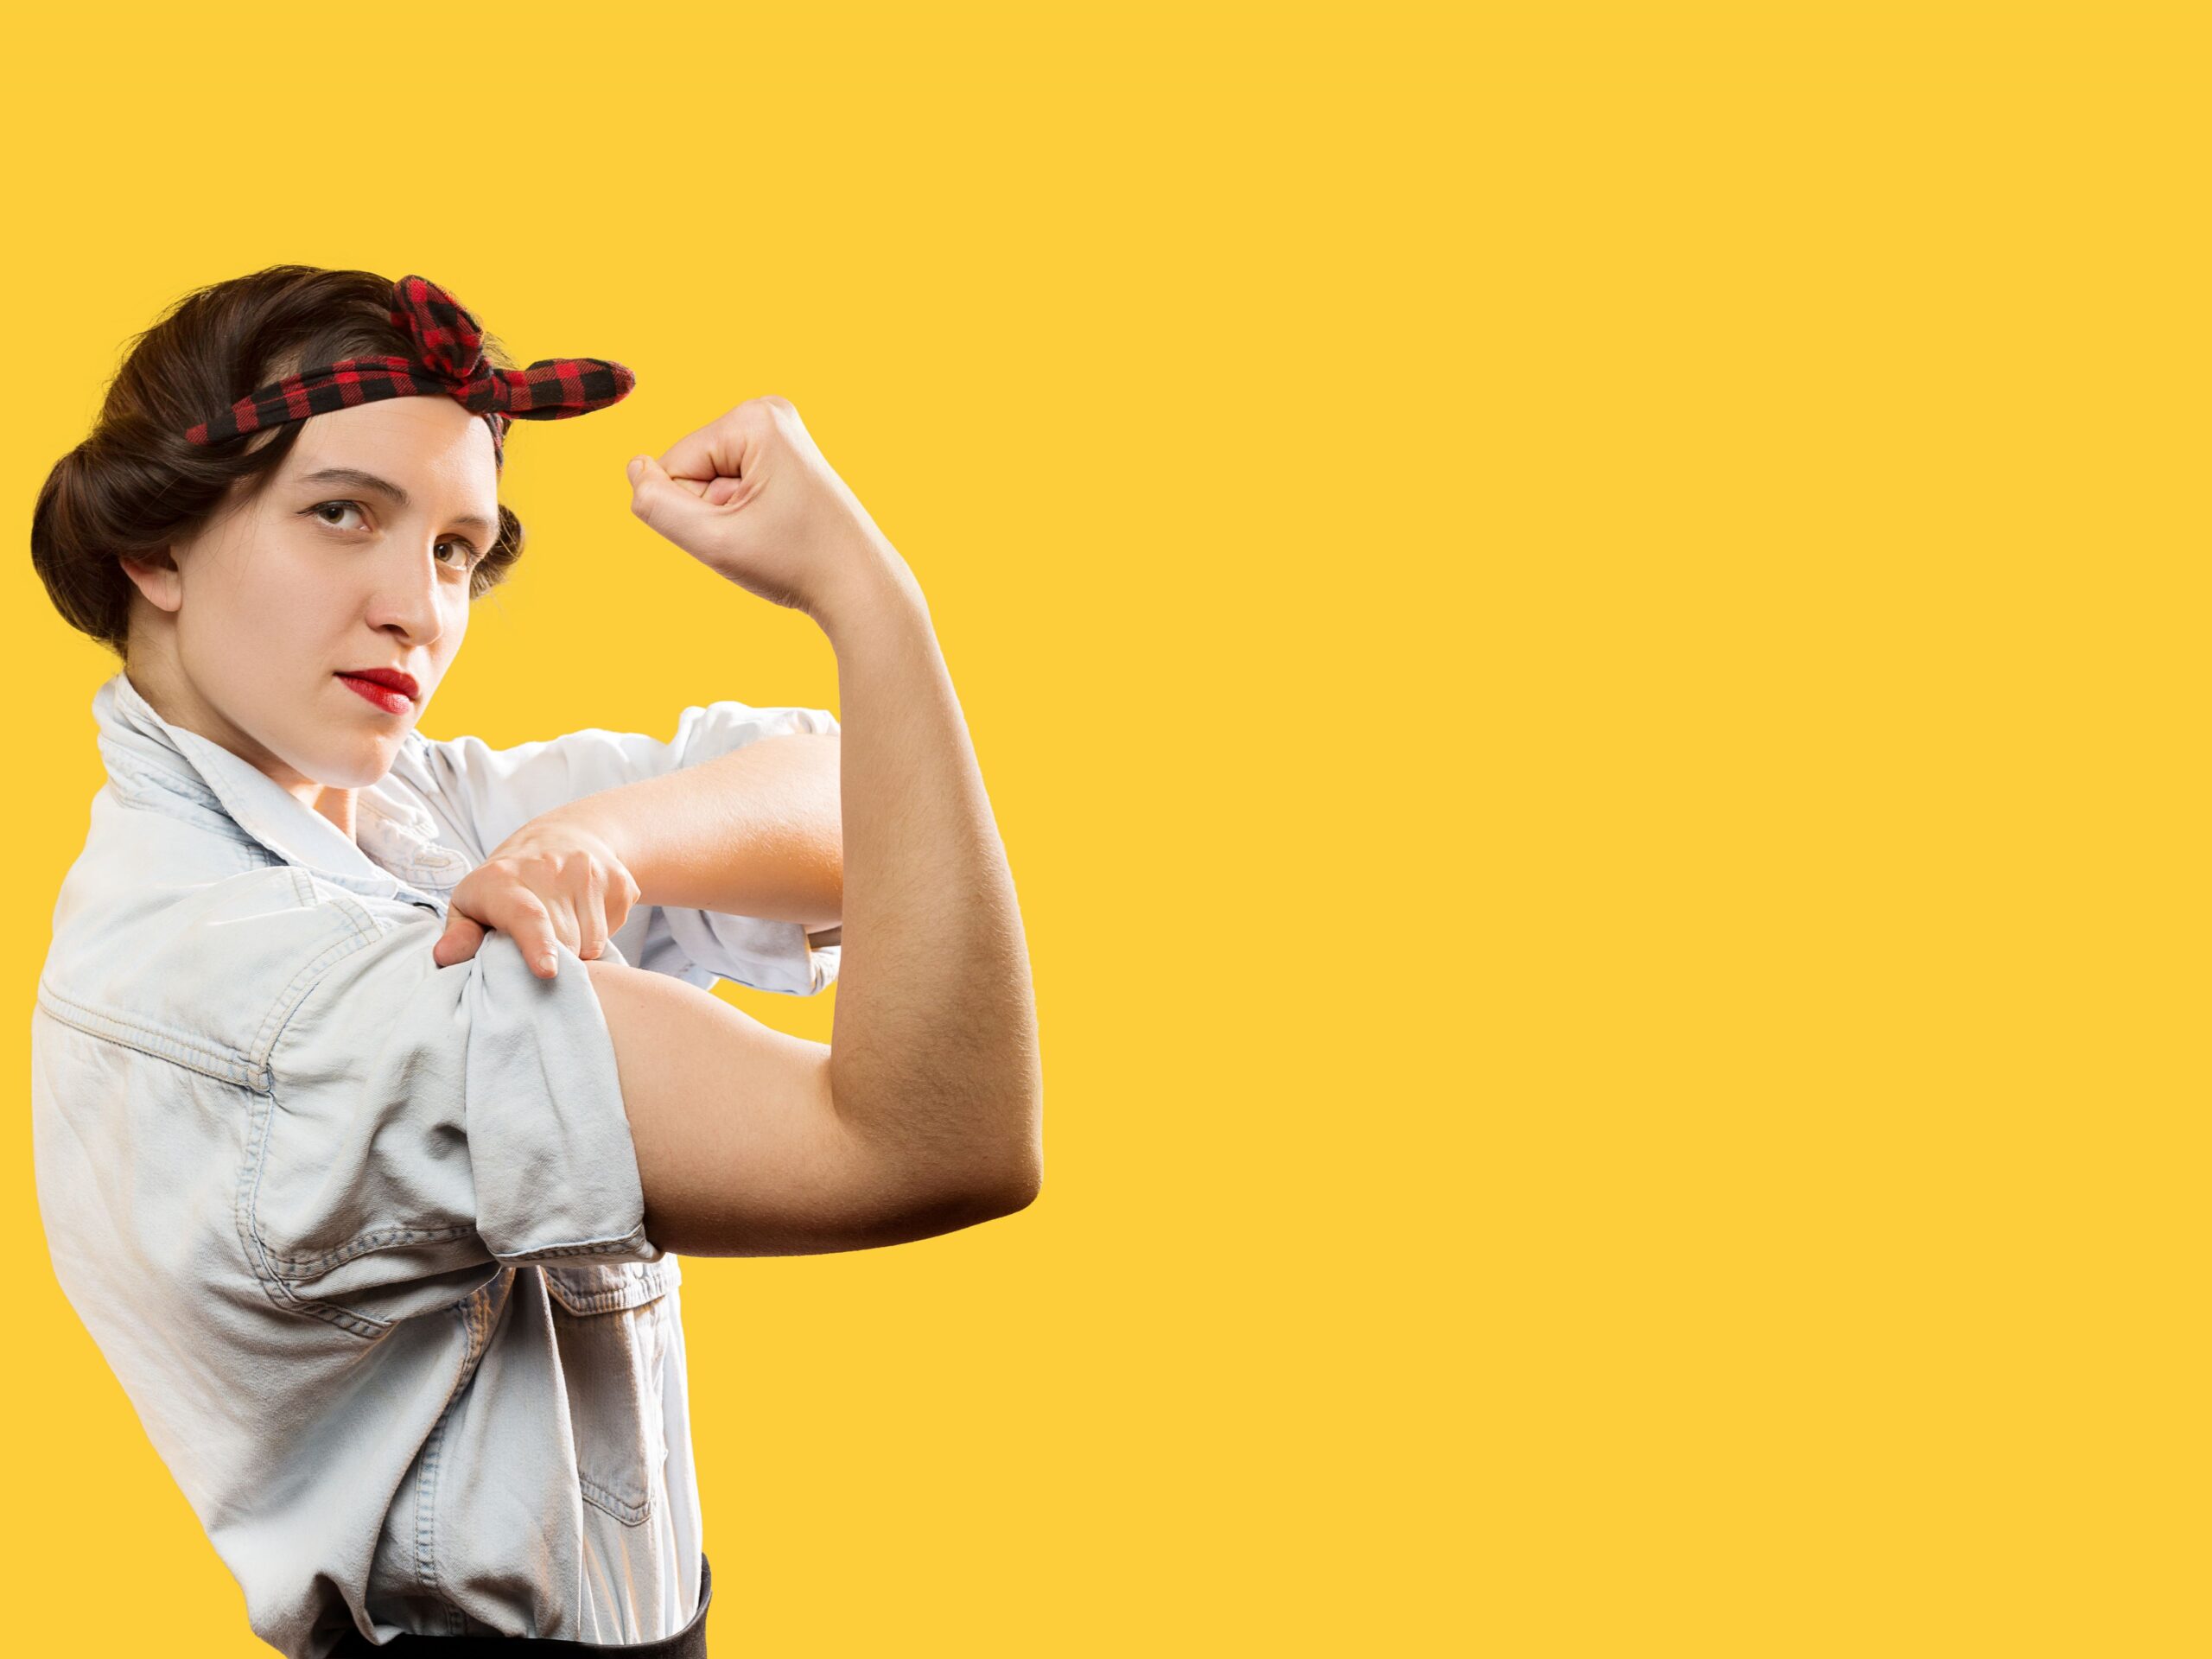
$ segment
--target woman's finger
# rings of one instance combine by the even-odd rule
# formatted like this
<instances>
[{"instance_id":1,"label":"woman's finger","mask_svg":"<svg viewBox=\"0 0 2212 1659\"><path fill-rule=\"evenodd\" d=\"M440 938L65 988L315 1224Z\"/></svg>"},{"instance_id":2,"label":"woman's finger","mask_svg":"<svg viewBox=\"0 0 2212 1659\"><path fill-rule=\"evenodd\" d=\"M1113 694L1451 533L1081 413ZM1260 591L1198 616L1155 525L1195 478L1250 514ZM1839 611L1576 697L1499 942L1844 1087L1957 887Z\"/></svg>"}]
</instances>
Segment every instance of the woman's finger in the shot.
<instances>
[{"instance_id":1,"label":"woman's finger","mask_svg":"<svg viewBox=\"0 0 2212 1659\"><path fill-rule=\"evenodd\" d=\"M576 952L582 960L595 960L603 951L608 935L608 929L606 913L606 884L601 870L594 863L588 875L586 897L576 911L580 941Z\"/></svg>"},{"instance_id":2,"label":"woman's finger","mask_svg":"<svg viewBox=\"0 0 2212 1659\"><path fill-rule=\"evenodd\" d=\"M535 974L543 978L555 978L557 968L557 944L563 939L558 918L537 896L527 889L516 888L509 898L507 930L512 935ZM569 937L574 938L574 922L569 923Z\"/></svg>"},{"instance_id":3,"label":"woman's finger","mask_svg":"<svg viewBox=\"0 0 2212 1659\"><path fill-rule=\"evenodd\" d=\"M440 967L450 966L471 959L476 953L486 931L482 925L449 905L445 930L433 946L434 963Z\"/></svg>"},{"instance_id":4,"label":"woman's finger","mask_svg":"<svg viewBox=\"0 0 2212 1659\"><path fill-rule=\"evenodd\" d=\"M753 422L740 417L738 409L731 411L677 441L657 460L671 477L697 480L702 486L717 478L735 479L742 478Z\"/></svg>"}]
</instances>

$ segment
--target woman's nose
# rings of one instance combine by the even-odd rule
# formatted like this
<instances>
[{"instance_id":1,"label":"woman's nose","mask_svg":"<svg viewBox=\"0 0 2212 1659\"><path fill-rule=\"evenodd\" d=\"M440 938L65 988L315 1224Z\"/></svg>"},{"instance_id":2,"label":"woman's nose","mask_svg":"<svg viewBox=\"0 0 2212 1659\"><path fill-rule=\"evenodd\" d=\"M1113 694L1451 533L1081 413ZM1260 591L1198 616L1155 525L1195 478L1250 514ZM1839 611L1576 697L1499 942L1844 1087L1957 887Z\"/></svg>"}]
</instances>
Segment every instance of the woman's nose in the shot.
<instances>
[{"instance_id":1,"label":"woman's nose","mask_svg":"<svg viewBox=\"0 0 2212 1659\"><path fill-rule=\"evenodd\" d=\"M393 560L381 570L372 621L378 626L397 626L411 639L424 643L435 639L442 627L440 586L442 576L431 547L417 548L411 557Z\"/></svg>"}]
</instances>

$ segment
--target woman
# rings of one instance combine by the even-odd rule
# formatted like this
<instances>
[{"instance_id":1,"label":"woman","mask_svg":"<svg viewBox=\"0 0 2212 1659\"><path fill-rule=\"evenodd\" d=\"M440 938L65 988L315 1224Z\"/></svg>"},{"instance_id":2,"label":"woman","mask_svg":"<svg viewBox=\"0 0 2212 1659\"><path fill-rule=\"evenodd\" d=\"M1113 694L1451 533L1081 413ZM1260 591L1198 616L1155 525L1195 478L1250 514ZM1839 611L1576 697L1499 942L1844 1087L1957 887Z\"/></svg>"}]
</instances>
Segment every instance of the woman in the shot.
<instances>
[{"instance_id":1,"label":"woman","mask_svg":"<svg viewBox=\"0 0 2212 1659\"><path fill-rule=\"evenodd\" d=\"M57 1275L242 1589L255 1632L298 1659L374 1650L473 1652L485 1637L699 1656L711 1588L693 1475L677 1257L863 1249L944 1232L1020 1209L1041 1178L1041 1081L1025 943L1002 847L918 583L782 398L753 398L630 470L633 512L729 582L813 618L836 652L844 715L720 701L685 709L671 741L592 729L502 751L414 728L456 657L473 599L505 577L522 550L522 528L495 493L508 420L582 415L627 392L629 372L601 359L552 359L515 372L449 294L423 280L288 265L192 294L134 346L86 442L56 465L35 507L33 557L60 613L123 659L93 701L108 779L60 893L32 1027L37 1194ZM832 1045L776 1033L709 994L714 976L800 995L842 982Z\"/></svg>"}]
</instances>

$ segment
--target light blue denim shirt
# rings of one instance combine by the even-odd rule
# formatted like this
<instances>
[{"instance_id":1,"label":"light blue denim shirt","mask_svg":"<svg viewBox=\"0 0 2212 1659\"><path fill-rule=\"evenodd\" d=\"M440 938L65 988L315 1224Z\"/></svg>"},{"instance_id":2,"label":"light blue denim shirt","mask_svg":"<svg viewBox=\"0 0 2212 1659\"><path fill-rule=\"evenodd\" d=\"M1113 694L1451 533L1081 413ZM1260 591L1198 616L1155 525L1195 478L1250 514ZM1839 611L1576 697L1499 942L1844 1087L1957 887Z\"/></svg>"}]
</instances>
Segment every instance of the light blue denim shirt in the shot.
<instances>
[{"instance_id":1,"label":"light blue denim shirt","mask_svg":"<svg viewBox=\"0 0 2212 1659\"><path fill-rule=\"evenodd\" d=\"M404 1631L645 1643L680 1630L697 1608L702 1528L691 1449L677 1260L652 1243L610 1038L588 973L565 947L554 980L534 976L509 934L489 932L471 960L440 969L431 960L452 887L522 823L576 797L699 762L770 734L839 729L827 710L715 702L683 709L672 740L591 729L508 748L411 734L389 775L357 796L357 842L244 760L162 719L119 672L92 699L108 779L92 798L89 837L61 886L31 1025L35 1190L57 1278L243 1592L252 1630L293 1659L325 1659L348 1626L378 1642ZM707 987L715 977L807 995L834 980L839 952L789 923L639 905L607 956Z\"/></svg>"}]
</instances>

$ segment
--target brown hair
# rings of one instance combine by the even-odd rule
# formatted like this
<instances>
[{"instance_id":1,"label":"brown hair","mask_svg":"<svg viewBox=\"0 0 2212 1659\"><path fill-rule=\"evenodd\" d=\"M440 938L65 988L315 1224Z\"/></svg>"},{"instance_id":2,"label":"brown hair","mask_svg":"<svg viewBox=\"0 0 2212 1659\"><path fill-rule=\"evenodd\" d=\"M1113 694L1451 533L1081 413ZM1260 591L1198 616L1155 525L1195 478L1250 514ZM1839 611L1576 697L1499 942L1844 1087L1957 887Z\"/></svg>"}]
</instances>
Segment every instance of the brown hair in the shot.
<instances>
[{"instance_id":1,"label":"brown hair","mask_svg":"<svg viewBox=\"0 0 2212 1659\"><path fill-rule=\"evenodd\" d=\"M355 356L414 356L413 339L391 318L393 282L369 271L284 264L217 283L186 295L134 341L106 393L92 434L54 465L36 499L31 532L32 561L58 612L73 626L125 658L132 582L118 561L125 556L167 563L162 550L195 533L225 505L241 481L249 501L289 454L302 423L289 422L207 447L188 442L185 429L283 375ZM501 504L499 535L471 575L472 601L498 584L522 554L524 531L516 514ZM484 359L499 368L516 365L488 332L483 336Z\"/></svg>"}]
</instances>

